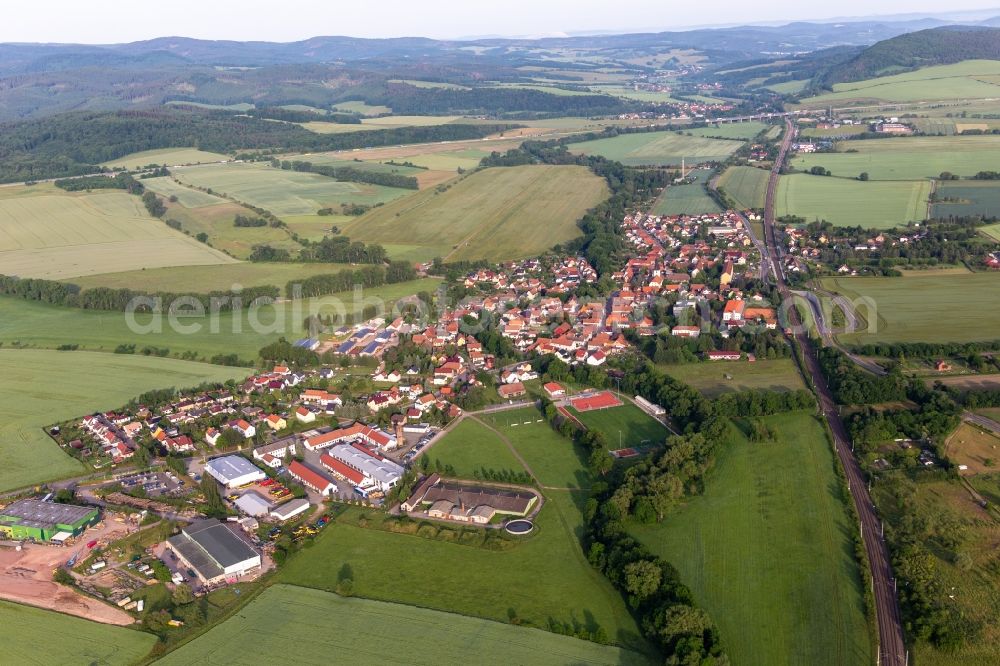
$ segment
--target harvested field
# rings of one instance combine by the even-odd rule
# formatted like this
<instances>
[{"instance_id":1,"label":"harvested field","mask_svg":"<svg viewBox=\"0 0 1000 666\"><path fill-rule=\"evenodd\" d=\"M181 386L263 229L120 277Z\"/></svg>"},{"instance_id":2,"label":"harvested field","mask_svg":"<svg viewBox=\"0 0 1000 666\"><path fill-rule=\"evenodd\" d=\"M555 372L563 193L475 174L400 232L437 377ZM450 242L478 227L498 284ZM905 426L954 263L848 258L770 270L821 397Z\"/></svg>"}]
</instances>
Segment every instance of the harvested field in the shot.
<instances>
[{"instance_id":1,"label":"harvested field","mask_svg":"<svg viewBox=\"0 0 1000 666\"><path fill-rule=\"evenodd\" d=\"M1000 470L1000 439L994 434L985 429L970 423L962 423L959 427L945 442L945 452L949 460L955 465L966 465L968 470L959 470L959 474L965 476L986 473L994 473Z\"/></svg>"}]
</instances>

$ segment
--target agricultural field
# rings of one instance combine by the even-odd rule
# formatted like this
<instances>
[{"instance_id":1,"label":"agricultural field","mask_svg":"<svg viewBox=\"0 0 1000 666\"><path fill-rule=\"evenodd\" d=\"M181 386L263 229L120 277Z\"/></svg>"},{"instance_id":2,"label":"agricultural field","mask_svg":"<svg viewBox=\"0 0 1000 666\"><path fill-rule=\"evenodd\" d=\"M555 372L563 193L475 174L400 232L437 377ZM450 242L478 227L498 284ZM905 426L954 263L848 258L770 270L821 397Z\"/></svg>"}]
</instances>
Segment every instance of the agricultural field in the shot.
<instances>
[{"instance_id":1,"label":"agricultural field","mask_svg":"<svg viewBox=\"0 0 1000 666\"><path fill-rule=\"evenodd\" d=\"M770 126L762 122L754 121L731 123L725 123L698 128L693 128L688 130L684 130L685 134L703 137L744 140L751 140Z\"/></svg>"},{"instance_id":2,"label":"agricultural field","mask_svg":"<svg viewBox=\"0 0 1000 666\"><path fill-rule=\"evenodd\" d=\"M704 495L691 499L659 525L635 525L629 529L641 542L679 569L681 580L690 587L698 606L705 609L716 623L731 660L736 664L870 664L872 651L865 615L862 585L849 534L852 528L835 474L834 454L822 426L810 412L796 412L763 419L778 435L774 442L752 443L734 428L731 440L721 445L715 467L709 474Z\"/></svg>"},{"instance_id":3,"label":"agricultural field","mask_svg":"<svg viewBox=\"0 0 1000 666\"><path fill-rule=\"evenodd\" d=\"M237 354L240 359L255 360L259 349L283 336L291 340L306 336L301 324L311 313L340 318L344 313L357 315L369 304L383 303L389 309L398 300L422 291L434 291L441 283L435 279L422 279L364 290L356 300L353 292L260 306L252 310L245 308L242 313L222 312L214 319L209 315L179 315L179 326L196 328L189 331L171 326L168 317L135 314L139 332L132 331L124 313L70 308L0 296L0 342L5 346L15 345L48 348L69 344L91 351L112 351L121 344L135 344L140 351L144 347L166 348L175 356L189 351L204 360L218 354ZM217 321L216 333L212 328L212 320Z\"/></svg>"},{"instance_id":4,"label":"agricultural field","mask_svg":"<svg viewBox=\"0 0 1000 666\"><path fill-rule=\"evenodd\" d=\"M747 361L690 363L686 364L662 364L657 367L670 376L691 386L709 397L714 397L727 393L754 389L758 390L791 391L806 388L796 364L793 359L774 359L772 360L758 360L752 363Z\"/></svg>"},{"instance_id":5,"label":"agricultural field","mask_svg":"<svg viewBox=\"0 0 1000 666\"><path fill-rule=\"evenodd\" d=\"M148 189L168 199L175 196L176 200L169 203L177 203L186 208L197 208L229 204L227 200L181 184L170 177L156 177L142 180L143 185Z\"/></svg>"},{"instance_id":6,"label":"agricultural field","mask_svg":"<svg viewBox=\"0 0 1000 666\"><path fill-rule=\"evenodd\" d=\"M624 399L624 404L618 407L580 412L571 407L567 408L570 413L586 426L587 430L594 430L604 435L610 449L661 445L669 434L665 426L633 404Z\"/></svg>"},{"instance_id":7,"label":"agricultural field","mask_svg":"<svg viewBox=\"0 0 1000 666\"><path fill-rule=\"evenodd\" d=\"M822 166L838 177L855 178L862 172L867 172L872 180L915 180L938 177L942 172L949 172L965 177L971 177L980 171L995 170L1000 160L1000 136L913 137L856 141L841 141L836 144L837 153L814 153L797 155L790 164L798 170L807 171L814 166Z\"/></svg>"},{"instance_id":8,"label":"agricultural field","mask_svg":"<svg viewBox=\"0 0 1000 666\"><path fill-rule=\"evenodd\" d=\"M313 263L239 262L224 265L177 268L161 268L94 275L66 280L85 288L101 287L118 288L127 288L151 292L162 291L173 293L206 293L214 291L230 291L236 284L243 287L273 285L279 286L283 290L289 281L302 279L315 275L335 273L345 270L355 270L357 266L333 263Z\"/></svg>"},{"instance_id":9,"label":"agricultural field","mask_svg":"<svg viewBox=\"0 0 1000 666\"><path fill-rule=\"evenodd\" d=\"M339 181L316 174L278 169L262 164L234 164L174 169L173 176L183 183L214 190L242 202L266 209L279 216L314 215L321 208L338 207L343 203L367 204L384 203L411 193L410 190L367 184Z\"/></svg>"},{"instance_id":10,"label":"agricultural field","mask_svg":"<svg viewBox=\"0 0 1000 666\"><path fill-rule=\"evenodd\" d=\"M701 162L724 160L743 145L742 141L712 139L696 136L690 136L680 131L622 134L615 137L569 144L569 149L576 153L600 155L630 166L680 166L683 158L691 165Z\"/></svg>"},{"instance_id":11,"label":"agricultural field","mask_svg":"<svg viewBox=\"0 0 1000 666\"><path fill-rule=\"evenodd\" d=\"M285 229L268 226L258 227L234 227L235 216L254 217L258 215L252 210L239 204L222 199L216 199L221 203L191 208L184 206L180 197L177 202L166 201L167 212L164 217L180 223L182 231L195 237L200 233L205 233L211 246L226 253L235 259L247 259L255 245L267 244L273 247L295 251L301 248ZM320 228L328 230L332 224L337 224L333 216L321 217L314 215L308 219L318 221L323 219L323 224L315 224ZM178 186L193 192L199 191ZM293 229L290 221L288 229Z\"/></svg>"},{"instance_id":12,"label":"agricultural field","mask_svg":"<svg viewBox=\"0 0 1000 666\"><path fill-rule=\"evenodd\" d=\"M392 109L390 107L381 105L370 105L362 101L347 101L343 102L339 102L333 105L333 109L350 113L356 113L368 116L372 116L391 113Z\"/></svg>"},{"instance_id":13,"label":"agricultural field","mask_svg":"<svg viewBox=\"0 0 1000 666\"><path fill-rule=\"evenodd\" d=\"M822 129L814 127L805 128L801 132L801 136L809 138L836 138L861 134L865 133L869 129L866 123L861 125L843 125L838 128L826 128Z\"/></svg>"},{"instance_id":14,"label":"agricultural field","mask_svg":"<svg viewBox=\"0 0 1000 666\"><path fill-rule=\"evenodd\" d=\"M971 423L962 423L958 428L945 442L945 452L950 462L956 465L965 465L969 469L958 472L961 476L995 472L1000 471L1000 438L991 432Z\"/></svg>"},{"instance_id":15,"label":"agricultural field","mask_svg":"<svg viewBox=\"0 0 1000 666\"><path fill-rule=\"evenodd\" d=\"M112 666L134 664L147 654L157 640L154 635L119 627L97 623L56 612L34 608L0 600L0 620L5 632L3 647L5 661L13 664L56 663L68 666L86 666L97 664Z\"/></svg>"},{"instance_id":16,"label":"agricultural field","mask_svg":"<svg viewBox=\"0 0 1000 666\"><path fill-rule=\"evenodd\" d=\"M972 99L988 99L998 97L997 78L1000 74L1000 61L984 60L972 60L948 65L935 66L904 73L855 82L834 84L832 92L805 99L800 102L801 106L811 108L832 104L868 101L903 102L913 102L931 100Z\"/></svg>"},{"instance_id":17,"label":"agricultural field","mask_svg":"<svg viewBox=\"0 0 1000 666\"><path fill-rule=\"evenodd\" d=\"M577 220L589 209L604 199L608 191L603 181L583 167L538 165L487 169L462 179L443 192L436 187L372 210L341 229L351 239L384 244L394 258L423 256L429 258L440 256L450 261L471 260L483 258L496 261L536 255L555 244L579 236ZM401 240L407 244L403 255L393 251Z\"/></svg>"},{"instance_id":18,"label":"agricultural field","mask_svg":"<svg viewBox=\"0 0 1000 666\"><path fill-rule=\"evenodd\" d=\"M212 163L230 160L229 156L218 153L204 151L194 148L167 148L134 153L109 161L107 166L132 170L152 165L169 167L181 165Z\"/></svg>"},{"instance_id":19,"label":"agricultural field","mask_svg":"<svg viewBox=\"0 0 1000 666\"><path fill-rule=\"evenodd\" d=\"M980 232L997 241L1000 242L1000 223L997 223L989 225L980 228Z\"/></svg>"},{"instance_id":20,"label":"agricultural field","mask_svg":"<svg viewBox=\"0 0 1000 666\"><path fill-rule=\"evenodd\" d=\"M585 466L586 452L575 446L572 441L560 435L544 420L540 411L534 407L527 407L522 409L506 411L480 416L481 420L498 433L515 448L534 477L540 481L544 489L554 492L556 488L583 489L589 487L591 480Z\"/></svg>"},{"instance_id":21,"label":"agricultural field","mask_svg":"<svg viewBox=\"0 0 1000 666\"><path fill-rule=\"evenodd\" d=\"M781 83L769 85L765 87L779 94L786 95L793 95L802 92L810 82L809 78L802 80L796 80L786 81Z\"/></svg>"},{"instance_id":22,"label":"agricultural field","mask_svg":"<svg viewBox=\"0 0 1000 666\"><path fill-rule=\"evenodd\" d=\"M719 179L718 187L722 189L741 207L745 209L764 209L769 172L755 167L735 166L727 169Z\"/></svg>"},{"instance_id":23,"label":"agricultural field","mask_svg":"<svg viewBox=\"0 0 1000 666\"><path fill-rule=\"evenodd\" d=\"M826 220L837 226L857 226L886 229L907 224L912 221L923 221L927 216L927 203L930 193L930 181L873 181L863 182L849 179L797 174L781 176L776 195L777 216L798 215L810 222L816 219Z\"/></svg>"},{"instance_id":24,"label":"agricultural field","mask_svg":"<svg viewBox=\"0 0 1000 666\"><path fill-rule=\"evenodd\" d=\"M414 87L428 89L466 90L471 88L462 85L444 82L404 79L389 79L387 83L402 83L410 85Z\"/></svg>"},{"instance_id":25,"label":"agricultural field","mask_svg":"<svg viewBox=\"0 0 1000 666\"><path fill-rule=\"evenodd\" d=\"M523 471L524 468L498 433L472 417L465 417L425 454L432 460L451 465L456 476L463 478L474 478L474 472L484 469Z\"/></svg>"},{"instance_id":26,"label":"agricultural field","mask_svg":"<svg viewBox=\"0 0 1000 666\"><path fill-rule=\"evenodd\" d=\"M231 263L233 259L167 226L147 213L140 198L120 191L64 192L49 184L0 189L0 273L25 277L59 279L107 272L110 267L123 271L147 268Z\"/></svg>"},{"instance_id":27,"label":"agricultural field","mask_svg":"<svg viewBox=\"0 0 1000 666\"><path fill-rule=\"evenodd\" d=\"M722 208L710 195L706 188L714 173L711 169L693 170L690 175L695 178L695 182L689 184L673 185L666 187L658 198L651 212L657 215L695 215L705 213L721 212Z\"/></svg>"},{"instance_id":28,"label":"agricultural field","mask_svg":"<svg viewBox=\"0 0 1000 666\"><path fill-rule=\"evenodd\" d=\"M400 659L400 645L406 645L406 662L434 666L444 663L491 663L494 655L503 654L506 661L525 665L566 664L647 664L643 655L631 651L513 625L405 605L341 596L323 591L287 585L276 585L269 588L236 615L159 661L164 666L204 663L257 664L261 654L280 654L284 660L294 663L316 663L338 654L351 654L354 661L369 663L397 663Z\"/></svg>"},{"instance_id":29,"label":"agricultural field","mask_svg":"<svg viewBox=\"0 0 1000 666\"><path fill-rule=\"evenodd\" d=\"M354 596L411 605L507 623L514 615L525 627L548 628L550 621L569 622L574 620L594 629L600 626L617 645L646 652L646 646L622 599L614 587L588 564L577 537L583 526L582 495L565 491L547 491L545 503L535 520L535 534L510 549L496 550L379 528L383 515L351 508L323 530L312 547L292 557L278 574L278 582L334 592L341 572L351 572ZM366 527L359 526L359 517L366 516Z\"/></svg>"},{"instance_id":30,"label":"agricultural field","mask_svg":"<svg viewBox=\"0 0 1000 666\"><path fill-rule=\"evenodd\" d=\"M995 181L947 181L938 183L937 192L939 199L948 199L952 201L943 201L932 206L932 216L940 218L968 216L1000 217L1000 184ZM993 229L989 225L980 230L995 239L1000 241L1000 236L992 233Z\"/></svg>"},{"instance_id":31,"label":"agricultural field","mask_svg":"<svg viewBox=\"0 0 1000 666\"><path fill-rule=\"evenodd\" d=\"M1000 275L993 273L961 274L930 273L899 278L826 278L821 281L823 288L843 295L850 299L870 298L876 305L877 314L868 312L864 306L858 308L869 326L857 332L838 336L843 343L862 344L873 342L966 342L996 339L1000 324L1000 312L983 304L994 303L1000 296Z\"/></svg>"},{"instance_id":32,"label":"agricultural field","mask_svg":"<svg viewBox=\"0 0 1000 666\"><path fill-rule=\"evenodd\" d=\"M5 379L0 385L0 449L4 462L0 470L0 490L8 490L80 473L84 469L77 461L61 451L42 429L46 425L102 410L118 407L144 391L169 387L186 388L208 381L219 382L246 377L248 369L225 367L172 359L142 356L42 350L0 349L0 375Z\"/></svg>"}]
</instances>

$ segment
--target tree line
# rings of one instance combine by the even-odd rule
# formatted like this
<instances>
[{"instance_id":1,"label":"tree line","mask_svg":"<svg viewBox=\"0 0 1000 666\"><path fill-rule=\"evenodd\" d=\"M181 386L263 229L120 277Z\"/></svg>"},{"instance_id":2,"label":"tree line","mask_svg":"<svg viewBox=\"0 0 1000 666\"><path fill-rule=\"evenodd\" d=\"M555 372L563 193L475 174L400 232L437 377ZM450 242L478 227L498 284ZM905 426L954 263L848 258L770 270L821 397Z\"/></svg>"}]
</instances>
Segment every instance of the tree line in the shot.
<instances>
[{"instance_id":1,"label":"tree line","mask_svg":"<svg viewBox=\"0 0 1000 666\"><path fill-rule=\"evenodd\" d=\"M264 244L254 246L248 258L250 261L265 262L287 262L295 260L302 262L382 264L388 260L388 254L382 246L377 244L366 244L360 241L352 241L347 236L326 236L321 241L311 242L306 239L298 239L303 246L294 260L289 250Z\"/></svg>"},{"instance_id":2,"label":"tree line","mask_svg":"<svg viewBox=\"0 0 1000 666\"><path fill-rule=\"evenodd\" d=\"M314 164L308 161L273 160L270 165L286 170L314 173L343 181L359 182L408 189L418 189L419 185L415 177L400 174L358 169L353 167L338 167Z\"/></svg>"},{"instance_id":3,"label":"tree line","mask_svg":"<svg viewBox=\"0 0 1000 666\"><path fill-rule=\"evenodd\" d=\"M367 266L352 270L344 270L334 273L311 276L301 280L290 280L286 286L286 295L290 298L300 295L302 297L313 297L348 291L358 285L369 288L416 279L416 270L408 262L390 262L388 266Z\"/></svg>"}]
</instances>

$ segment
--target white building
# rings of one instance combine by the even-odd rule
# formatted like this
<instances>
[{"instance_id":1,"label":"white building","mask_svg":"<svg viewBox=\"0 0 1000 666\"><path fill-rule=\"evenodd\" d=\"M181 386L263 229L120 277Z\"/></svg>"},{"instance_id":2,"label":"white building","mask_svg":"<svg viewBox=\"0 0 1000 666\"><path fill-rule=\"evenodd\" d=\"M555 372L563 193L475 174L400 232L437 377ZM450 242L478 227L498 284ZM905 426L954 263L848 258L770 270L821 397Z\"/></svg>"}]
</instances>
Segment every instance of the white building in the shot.
<instances>
[{"instance_id":1,"label":"white building","mask_svg":"<svg viewBox=\"0 0 1000 666\"><path fill-rule=\"evenodd\" d=\"M247 485L267 478L266 474L243 457L235 455L230 455L210 460L205 466L205 471L228 488L235 488Z\"/></svg>"}]
</instances>

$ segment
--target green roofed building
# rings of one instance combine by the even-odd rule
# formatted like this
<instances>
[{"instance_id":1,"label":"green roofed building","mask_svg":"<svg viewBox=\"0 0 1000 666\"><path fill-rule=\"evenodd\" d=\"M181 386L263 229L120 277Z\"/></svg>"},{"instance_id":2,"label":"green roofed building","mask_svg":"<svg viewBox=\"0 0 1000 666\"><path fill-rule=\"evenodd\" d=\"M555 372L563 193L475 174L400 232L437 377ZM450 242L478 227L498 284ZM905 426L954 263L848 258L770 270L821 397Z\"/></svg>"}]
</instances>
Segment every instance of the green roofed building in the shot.
<instances>
[{"instance_id":1,"label":"green roofed building","mask_svg":"<svg viewBox=\"0 0 1000 666\"><path fill-rule=\"evenodd\" d=\"M95 507L62 504L34 499L27 499L15 502L0 510L0 536L13 539L32 539L38 541L61 541L79 535L98 522L99 510Z\"/></svg>"}]
</instances>

